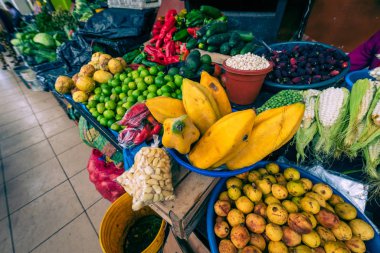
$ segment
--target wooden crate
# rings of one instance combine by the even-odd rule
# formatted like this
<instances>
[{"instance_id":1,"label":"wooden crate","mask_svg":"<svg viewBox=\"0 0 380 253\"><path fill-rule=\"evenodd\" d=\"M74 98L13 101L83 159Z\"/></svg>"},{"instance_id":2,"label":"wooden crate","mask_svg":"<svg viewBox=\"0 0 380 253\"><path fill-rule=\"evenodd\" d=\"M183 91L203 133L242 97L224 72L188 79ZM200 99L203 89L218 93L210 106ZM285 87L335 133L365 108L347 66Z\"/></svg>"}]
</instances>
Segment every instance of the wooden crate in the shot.
<instances>
[{"instance_id":1,"label":"wooden crate","mask_svg":"<svg viewBox=\"0 0 380 253\"><path fill-rule=\"evenodd\" d=\"M191 172L181 167L177 173L173 173L173 181L176 199L172 201L158 202L151 205L150 206L153 210L163 218L172 226L174 234L179 238L186 240L193 231L198 223L207 206L209 194L219 180L218 178L206 177L193 172Z\"/></svg>"}]
</instances>

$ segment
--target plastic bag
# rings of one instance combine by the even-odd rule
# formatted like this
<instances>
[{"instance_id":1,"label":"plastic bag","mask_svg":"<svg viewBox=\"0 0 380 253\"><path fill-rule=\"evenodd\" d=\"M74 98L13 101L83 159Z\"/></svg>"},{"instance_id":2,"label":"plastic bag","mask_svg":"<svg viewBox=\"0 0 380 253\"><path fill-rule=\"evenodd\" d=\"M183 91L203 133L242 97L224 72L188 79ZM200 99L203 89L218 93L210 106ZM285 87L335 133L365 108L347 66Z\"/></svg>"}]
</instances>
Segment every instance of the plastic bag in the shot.
<instances>
[{"instance_id":1,"label":"plastic bag","mask_svg":"<svg viewBox=\"0 0 380 253\"><path fill-rule=\"evenodd\" d=\"M89 177L90 181L94 184L98 192L106 199L112 202L125 193L124 189L114 180L124 172L122 169L118 169L112 162L107 162L102 159L103 155L99 150L93 149L92 153L89 160L87 167L89 173Z\"/></svg>"},{"instance_id":2,"label":"plastic bag","mask_svg":"<svg viewBox=\"0 0 380 253\"><path fill-rule=\"evenodd\" d=\"M169 157L163 149L154 147L144 147L135 155L135 162L131 169L125 172L117 178L117 182L122 185L127 193L133 197L132 209L136 211L147 205L160 201L175 199L172 181L171 162Z\"/></svg>"},{"instance_id":3,"label":"plastic bag","mask_svg":"<svg viewBox=\"0 0 380 253\"><path fill-rule=\"evenodd\" d=\"M62 44L57 50L57 56L58 60L62 62L65 66L68 72L79 72L80 68L84 65L91 60L92 53L92 49L89 43L87 43L85 39L79 35L75 35L73 39Z\"/></svg>"}]
</instances>

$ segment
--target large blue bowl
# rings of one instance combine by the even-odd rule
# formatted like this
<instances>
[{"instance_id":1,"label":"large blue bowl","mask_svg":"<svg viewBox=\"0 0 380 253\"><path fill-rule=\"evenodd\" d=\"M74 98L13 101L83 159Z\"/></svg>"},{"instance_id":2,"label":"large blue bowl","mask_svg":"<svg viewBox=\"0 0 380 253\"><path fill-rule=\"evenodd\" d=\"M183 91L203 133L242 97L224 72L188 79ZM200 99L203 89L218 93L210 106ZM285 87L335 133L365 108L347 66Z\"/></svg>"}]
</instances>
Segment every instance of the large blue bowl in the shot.
<instances>
[{"instance_id":1,"label":"large blue bowl","mask_svg":"<svg viewBox=\"0 0 380 253\"><path fill-rule=\"evenodd\" d=\"M210 177L229 177L233 176L255 169L265 166L266 162L258 162L247 167L241 168L242 169L232 170L224 169L220 168L212 170L202 169L192 166L186 157L186 156L179 153L176 150L172 149L167 149L167 150L172 157L183 167L189 170L202 175Z\"/></svg>"},{"instance_id":2,"label":"large blue bowl","mask_svg":"<svg viewBox=\"0 0 380 253\"><path fill-rule=\"evenodd\" d=\"M219 239L215 236L214 229L215 220L216 216L214 210L214 204L217 200L221 192L226 190L225 181L226 183L227 178L223 178L225 179L220 180L213 190L211 194L210 199L208 204L207 215L207 234L211 251L211 253L218 253L218 247ZM371 225L375 230L375 237L371 240L365 242L367 248L367 252L380 252L380 234L378 230L371 220L363 213L359 209L358 211L357 217L365 221ZM321 182L327 184L327 183L320 179L312 175L299 167L291 166L281 163L277 163L282 170L289 167L293 167L299 170L301 177L308 178L315 184ZM332 186L333 192L343 198L345 202L352 204L347 198L334 188ZM267 161L261 163L264 165L271 162Z\"/></svg>"},{"instance_id":3,"label":"large blue bowl","mask_svg":"<svg viewBox=\"0 0 380 253\"><path fill-rule=\"evenodd\" d=\"M345 69L343 69L341 73L332 78L328 80L316 83L308 84L282 84L273 82L266 79L264 82L264 86L272 90L277 91L287 89L303 90L308 89L321 89L333 86L334 84L343 79L348 72L350 68L350 62L348 57L347 61L348 65ZM294 46L299 45L299 46L306 45L319 45L326 48L331 49L335 49L343 55L346 56L344 52L337 48L323 43L316 42L298 41L292 42L277 43L269 45L273 50L291 50ZM261 48L254 52L259 55L267 54L268 50L265 48Z\"/></svg>"}]
</instances>

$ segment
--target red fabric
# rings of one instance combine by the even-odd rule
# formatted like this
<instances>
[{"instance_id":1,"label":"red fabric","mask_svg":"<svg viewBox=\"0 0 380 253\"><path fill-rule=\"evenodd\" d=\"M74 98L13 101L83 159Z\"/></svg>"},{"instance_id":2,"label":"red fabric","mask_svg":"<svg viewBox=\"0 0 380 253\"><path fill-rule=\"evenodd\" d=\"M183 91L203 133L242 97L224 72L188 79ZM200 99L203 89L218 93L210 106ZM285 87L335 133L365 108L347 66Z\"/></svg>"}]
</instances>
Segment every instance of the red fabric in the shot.
<instances>
[{"instance_id":1,"label":"red fabric","mask_svg":"<svg viewBox=\"0 0 380 253\"><path fill-rule=\"evenodd\" d=\"M376 67L380 66L380 60L375 56L380 53L380 30L376 33L372 36L372 37L362 44L356 48L349 54L351 65L350 71L353 71L363 69L369 67L369 69L372 69Z\"/></svg>"},{"instance_id":2,"label":"red fabric","mask_svg":"<svg viewBox=\"0 0 380 253\"><path fill-rule=\"evenodd\" d=\"M89 177L90 181L94 184L98 192L106 199L113 202L119 197L125 193L125 190L116 182L116 178L122 174L125 171L117 168L112 162L106 162L99 159L104 155L100 151L93 149L92 153L88 162L87 169L89 173Z\"/></svg>"}]
</instances>

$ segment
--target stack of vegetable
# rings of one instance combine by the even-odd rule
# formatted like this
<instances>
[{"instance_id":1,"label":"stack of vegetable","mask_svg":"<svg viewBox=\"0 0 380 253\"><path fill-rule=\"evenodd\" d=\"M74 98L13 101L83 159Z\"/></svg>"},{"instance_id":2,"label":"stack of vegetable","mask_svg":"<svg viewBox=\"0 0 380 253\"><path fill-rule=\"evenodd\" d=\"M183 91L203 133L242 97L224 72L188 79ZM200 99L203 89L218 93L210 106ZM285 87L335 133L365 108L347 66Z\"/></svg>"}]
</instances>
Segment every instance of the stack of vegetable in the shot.
<instances>
[{"instance_id":1,"label":"stack of vegetable","mask_svg":"<svg viewBox=\"0 0 380 253\"><path fill-rule=\"evenodd\" d=\"M22 33L15 33L15 39L11 39L11 44L16 47L20 50L21 54L25 56L26 60L30 65L34 65L39 64L46 62L51 62L56 60L56 49L65 39L64 34L58 32L50 34L48 33L38 33L35 31L29 31Z\"/></svg>"}]
</instances>

